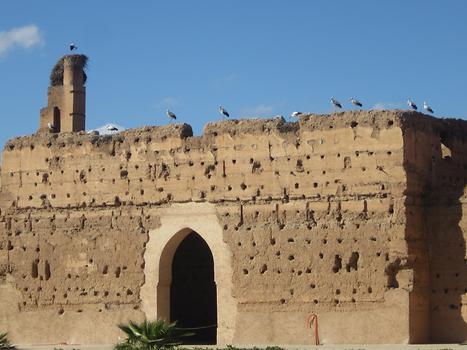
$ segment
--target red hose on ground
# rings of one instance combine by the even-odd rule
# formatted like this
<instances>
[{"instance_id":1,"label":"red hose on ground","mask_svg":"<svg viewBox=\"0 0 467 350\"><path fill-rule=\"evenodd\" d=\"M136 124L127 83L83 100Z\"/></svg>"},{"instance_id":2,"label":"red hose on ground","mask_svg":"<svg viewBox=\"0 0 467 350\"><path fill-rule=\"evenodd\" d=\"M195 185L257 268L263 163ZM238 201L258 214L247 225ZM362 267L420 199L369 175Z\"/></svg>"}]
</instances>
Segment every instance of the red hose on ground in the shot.
<instances>
[{"instance_id":1,"label":"red hose on ground","mask_svg":"<svg viewBox=\"0 0 467 350\"><path fill-rule=\"evenodd\" d=\"M315 345L320 345L318 331L318 318L316 314L312 313L308 316L308 324L311 330L314 324L314 329Z\"/></svg>"}]
</instances>

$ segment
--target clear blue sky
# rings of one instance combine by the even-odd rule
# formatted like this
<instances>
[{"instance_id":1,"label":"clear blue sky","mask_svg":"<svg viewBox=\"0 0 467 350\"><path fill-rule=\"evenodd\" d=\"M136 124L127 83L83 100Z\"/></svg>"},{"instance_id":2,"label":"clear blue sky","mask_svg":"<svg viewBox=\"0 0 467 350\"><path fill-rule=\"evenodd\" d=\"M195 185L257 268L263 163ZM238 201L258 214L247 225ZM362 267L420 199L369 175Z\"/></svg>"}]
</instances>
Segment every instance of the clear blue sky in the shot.
<instances>
[{"instance_id":1,"label":"clear blue sky","mask_svg":"<svg viewBox=\"0 0 467 350\"><path fill-rule=\"evenodd\" d=\"M67 52L68 43L73 42L90 58L87 89L87 127L94 128L111 121L126 127L166 124L165 108L173 109L180 121L190 123L198 135L206 122L220 118L216 108L222 103L233 117L287 115L293 111L328 112L332 110L329 100L332 95L348 107L348 99L353 96L360 98L367 108L378 106L405 108L405 100L410 96L421 106L425 99L430 103L438 116L465 118L467 102L467 0L400 0L382 1L284 0L114 1L27 1L1 1L0 10L0 144L14 136L34 133L39 123L39 109L45 106L49 72L57 59Z\"/></svg>"}]
</instances>

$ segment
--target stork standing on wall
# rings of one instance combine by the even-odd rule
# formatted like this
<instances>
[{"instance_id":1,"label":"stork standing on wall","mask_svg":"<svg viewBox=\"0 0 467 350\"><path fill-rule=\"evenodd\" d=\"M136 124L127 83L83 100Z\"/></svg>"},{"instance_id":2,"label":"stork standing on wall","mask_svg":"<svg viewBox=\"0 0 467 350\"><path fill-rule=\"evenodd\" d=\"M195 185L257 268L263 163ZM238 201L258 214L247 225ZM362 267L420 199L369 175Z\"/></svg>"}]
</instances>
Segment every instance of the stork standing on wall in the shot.
<instances>
[{"instance_id":1,"label":"stork standing on wall","mask_svg":"<svg viewBox=\"0 0 467 350\"><path fill-rule=\"evenodd\" d=\"M48 130L52 131L50 132L55 132L55 128L53 124L49 122L48 124L47 122L47 126Z\"/></svg>"},{"instance_id":2,"label":"stork standing on wall","mask_svg":"<svg viewBox=\"0 0 467 350\"><path fill-rule=\"evenodd\" d=\"M342 109L342 105L335 99L332 97L330 101L336 109Z\"/></svg>"},{"instance_id":3,"label":"stork standing on wall","mask_svg":"<svg viewBox=\"0 0 467 350\"><path fill-rule=\"evenodd\" d=\"M433 114L434 112L432 108L425 102L424 102L423 106L424 110L425 110L430 113Z\"/></svg>"},{"instance_id":4,"label":"stork standing on wall","mask_svg":"<svg viewBox=\"0 0 467 350\"><path fill-rule=\"evenodd\" d=\"M350 100L350 101L353 105L358 107L361 108L362 108L363 104L362 106L362 103L353 97Z\"/></svg>"},{"instance_id":5,"label":"stork standing on wall","mask_svg":"<svg viewBox=\"0 0 467 350\"><path fill-rule=\"evenodd\" d=\"M301 112L296 111L292 113L291 116L292 117L297 118L303 113Z\"/></svg>"},{"instance_id":6,"label":"stork standing on wall","mask_svg":"<svg viewBox=\"0 0 467 350\"><path fill-rule=\"evenodd\" d=\"M168 109L166 111L166 115L172 120L176 120L177 118L175 114Z\"/></svg>"},{"instance_id":7,"label":"stork standing on wall","mask_svg":"<svg viewBox=\"0 0 467 350\"><path fill-rule=\"evenodd\" d=\"M410 109L415 110L417 110L417 106L414 102L409 99L407 101L407 105L408 105Z\"/></svg>"},{"instance_id":8,"label":"stork standing on wall","mask_svg":"<svg viewBox=\"0 0 467 350\"><path fill-rule=\"evenodd\" d=\"M70 51L74 51L78 49L78 48L74 43L70 43L69 47Z\"/></svg>"},{"instance_id":9,"label":"stork standing on wall","mask_svg":"<svg viewBox=\"0 0 467 350\"><path fill-rule=\"evenodd\" d=\"M219 108L219 113L225 117L229 118L230 116L228 112L221 106Z\"/></svg>"}]
</instances>

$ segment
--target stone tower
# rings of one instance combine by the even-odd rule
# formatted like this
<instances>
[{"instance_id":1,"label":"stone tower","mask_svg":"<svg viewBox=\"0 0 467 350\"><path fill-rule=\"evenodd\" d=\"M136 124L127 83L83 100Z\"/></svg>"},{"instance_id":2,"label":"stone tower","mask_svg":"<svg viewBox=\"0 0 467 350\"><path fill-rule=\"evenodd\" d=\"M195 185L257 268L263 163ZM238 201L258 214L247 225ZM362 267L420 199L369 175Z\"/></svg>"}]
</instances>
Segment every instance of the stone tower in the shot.
<instances>
[{"instance_id":1,"label":"stone tower","mask_svg":"<svg viewBox=\"0 0 467 350\"><path fill-rule=\"evenodd\" d=\"M39 131L47 131L49 122L53 127L53 132L77 132L85 130L85 89L86 75L84 71L86 67L87 59L86 55L65 55L57 62L52 71L50 77L50 85L48 91L48 104L46 108L41 109Z\"/></svg>"}]
</instances>

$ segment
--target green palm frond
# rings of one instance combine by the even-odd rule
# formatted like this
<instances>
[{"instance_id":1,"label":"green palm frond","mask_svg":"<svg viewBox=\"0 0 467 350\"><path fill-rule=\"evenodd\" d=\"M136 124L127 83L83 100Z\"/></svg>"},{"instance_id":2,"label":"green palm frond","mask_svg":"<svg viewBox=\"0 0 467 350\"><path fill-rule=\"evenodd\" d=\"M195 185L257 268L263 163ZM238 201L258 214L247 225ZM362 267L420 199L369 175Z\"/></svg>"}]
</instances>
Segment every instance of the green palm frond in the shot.
<instances>
[{"instance_id":1,"label":"green palm frond","mask_svg":"<svg viewBox=\"0 0 467 350\"><path fill-rule=\"evenodd\" d=\"M7 333L0 333L0 350L11 350L16 349L15 346L10 343L7 337Z\"/></svg>"},{"instance_id":2,"label":"green palm frond","mask_svg":"<svg viewBox=\"0 0 467 350\"><path fill-rule=\"evenodd\" d=\"M128 324L121 324L117 326L125 333L127 337L123 342L116 345L114 350L158 350L170 348L182 344L180 338L194 335L193 332L187 332L182 329L176 327L176 322L170 323L160 319L153 321L148 321L146 320L140 323L129 321Z\"/></svg>"}]
</instances>

